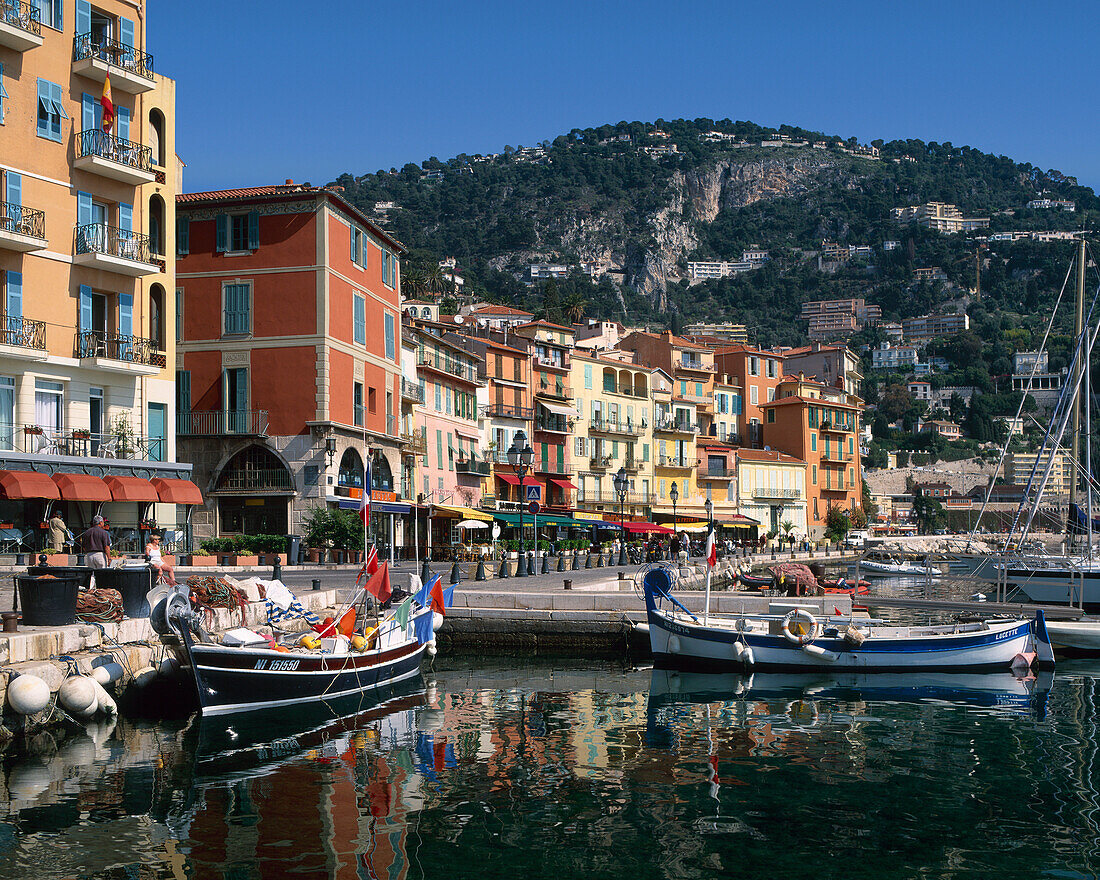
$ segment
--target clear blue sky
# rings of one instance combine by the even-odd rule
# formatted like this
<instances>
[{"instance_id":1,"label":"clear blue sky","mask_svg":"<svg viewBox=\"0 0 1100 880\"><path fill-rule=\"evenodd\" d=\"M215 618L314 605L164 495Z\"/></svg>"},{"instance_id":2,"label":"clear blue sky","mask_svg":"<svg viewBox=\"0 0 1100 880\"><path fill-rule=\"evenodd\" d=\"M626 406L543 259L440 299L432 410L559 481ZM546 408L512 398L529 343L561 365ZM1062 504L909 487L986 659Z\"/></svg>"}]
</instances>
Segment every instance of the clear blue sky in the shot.
<instances>
[{"instance_id":1,"label":"clear blue sky","mask_svg":"<svg viewBox=\"0 0 1100 880\"><path fill-rule=\"evenodd\" d=\"M1100 186L1100 122L1093 95L1100 73L1100 8L1089 2L995 0L825 3L820 0L757 0L656 2L612 0L460 3L327 0L312 3L149 0L149 45L158 71L177 80L177 150L187 165L186 190L280 183L286 178L321 184L346 171L357 174L462 153L492 152L606 122L701 117L749 120L765 125L790 124L862 140L912 138L971 146L1077 176L1083 185Z\"/></svg>"}]
</instances>

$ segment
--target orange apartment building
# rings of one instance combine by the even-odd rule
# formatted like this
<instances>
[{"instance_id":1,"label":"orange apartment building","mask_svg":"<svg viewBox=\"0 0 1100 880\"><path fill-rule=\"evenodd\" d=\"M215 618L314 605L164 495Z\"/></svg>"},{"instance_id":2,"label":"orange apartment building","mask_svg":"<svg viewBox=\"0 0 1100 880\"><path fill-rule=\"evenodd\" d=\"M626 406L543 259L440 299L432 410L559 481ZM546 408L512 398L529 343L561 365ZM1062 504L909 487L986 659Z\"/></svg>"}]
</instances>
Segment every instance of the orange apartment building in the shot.
<instances>
[{"instance_id":1,"label":"orange apartment building","mask_svg":"<svg viewBox=\"0 0 1100 880\"><path fill-rule=\"evenodd\" d=\"M283 185L181 195L177 200L179 261L177 390L179 414L177 428L181 457L195 465L195 478L209 498L196 534L300 534L301 519L310 508L325 504L357 509L368 456L371 461L373 501L371 534L382 547L403 543L400 517L411 511L398 494L412 488L402 468L401 414L401 333L398 260L403 247L333 191L289 182Z\"/></svg>"},{"instance_id":2,"label":"orange apartment building","mask_svg":"<svg viewBox=\"0 0 1100 880\"><path fill-rule=\"evenodd\" d=\"M765 409L764 439L768 446L806 462L805 496L807 529L812 539L820 538L824 533L827 509L831 506L851 510L862 506L862 478L859 444L861 401L840 389L800 376L785 376L777 386L775 398Z\"/></svg>"},{"instance_id":3,"label":"orange apartment building","mask_svg":"<svg viewBox=\"0 0 1100 880\"><path fill-rule=\"evenodd\" d=\"M171 529L186 518L176 503L197 501L192 487L162 481L188 479L190 467L175 463L174 410L174 329L169 319L175 308L175 199L181 171L175 155L175 82L156 73L147 46L145 2L115 0L37 3L11 1L0 6L0 278L4 314L0 329L0 516L9 535L22 535L23 546L41 545L40 523L50 509L60 510L73 533L83 530L97 511L110 520L119 549L137 550L149 522ZM104 127L100 100L108 74L117 116Z\"/></svg>"},{"instance_id":4,"label":"orange apartment building","mask_svg":"<svg viewBox=\"0 0 1100 880\"><path fill-rule=\"evenodd\" d=\"M783 374L783 360L780 354L745 345L735 345L720 349L715 355L715 362L719 372L742 390L740 412L736 413L737 432L742 446L758 449L763 448L764 442L763 437L764 405L774 398L776 388Z\"/></svg>"}]
</instances>

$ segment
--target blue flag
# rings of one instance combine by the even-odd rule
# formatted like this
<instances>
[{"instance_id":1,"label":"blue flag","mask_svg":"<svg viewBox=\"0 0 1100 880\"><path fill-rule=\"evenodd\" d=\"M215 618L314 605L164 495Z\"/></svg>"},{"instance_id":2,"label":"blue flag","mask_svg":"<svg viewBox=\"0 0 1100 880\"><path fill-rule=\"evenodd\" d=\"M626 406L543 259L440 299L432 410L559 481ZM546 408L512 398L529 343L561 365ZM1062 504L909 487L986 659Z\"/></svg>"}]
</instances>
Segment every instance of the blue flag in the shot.
<instances>
[{"instance_id":1,"label":"blue flag","mask_svg":"<svg viewBox=\"0 0 1100 880\"><path fill-rule=\"evenodd\" d=\"M442 575L436 574L426 582L414 597L414 600L422 607L428 607L430 603L430 593L435 584L440 581Z\"/></svg>"},{"instance_id":2,"label":"blue flag","mask_svg":"<svg viewBox=\"0 0 1100 880\"><path fill-rule=\"evenodd\" d=\"M453 599L455 587L457 585L452 585L443 591L444 601L444 608L450 608L453 604Z\"/></svg>"},{"instance_id":3,"label":"blue flag","mask_svg":"<svg viewBox=\"0 0 1100 880\"><path fill-rule=\"evenodd\" d=\"M427 644L434 640L433 621L434 614L430 612L423 612L414 617L414 625L416 638L419 644Z\"/></svg>"}]
</instances>

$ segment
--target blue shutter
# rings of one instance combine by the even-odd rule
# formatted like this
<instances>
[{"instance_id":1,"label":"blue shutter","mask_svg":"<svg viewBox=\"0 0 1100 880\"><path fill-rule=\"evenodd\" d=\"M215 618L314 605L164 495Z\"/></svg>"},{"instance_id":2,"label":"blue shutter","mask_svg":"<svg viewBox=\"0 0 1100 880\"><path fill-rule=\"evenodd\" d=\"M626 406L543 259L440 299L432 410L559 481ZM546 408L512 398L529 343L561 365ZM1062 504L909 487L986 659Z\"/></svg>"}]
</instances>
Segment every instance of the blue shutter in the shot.
<instances>
[{"instance_id":1,"label":"blue shutter","mask_svg":"<svg viewBox=\"0 0 1100 880\"><path fill-rule=\"evenodd\" d=\"M92 223L92 197L90 193L78 192L78 225L83 226Z\"/></svg>"},{"instance_id":2,"label":"blue shutter","mask_svg":"<svg viewBox=\"0 0 1100 880\"><path fill-rule=\"evenodd\" d=\"M359 344L366 344L365 298L354 294L353 299L353 337L355 342Z\"/></svg>"},{"instance_id":3,"label":"blue shutter","mask_svg":"<svg viewBox=\"0 0 1100 880\"><path fill-rule=\"evenodd\" d=\"M9 171L6 174L6 201L13 206L21 206L21 175L15 172Z\"/></svg>"},{"instance_id":4,"label":"blue shutter","mask_svg":"<svg viewBox=\"0 0 1100 880\"><path fill-rule=\"evenodd\" d=\"M133 336L133 294L119 294L119 336Z\"/></svg>"},{"instance_id":5,"label":"blue shutter","mask_svg":"<svg viewBox=\"0 0 1100 880\"><path fill-rule=\"evenodd\" d=\"M387 312L384 317L385 333L385 354L386 358L392 360L396 358L395 333L395 323L394 316Z\"/></svg>"},{"instance_id":6,"label":"blue shutter","mask_svg":"<svg viewBox=\"0 0 1100 880\"><path fill-rule=\"evenodd\" d=\"M4 71L3 64L0 62L0 124L3 124L4 118L5 100L9 98L3 83L3 75Z\"/></svg>"},{"instance_id":7,"label":"blue shutter","mask_svg":"<svg viewBox=\"0 0 1100 880\"><path fill-rule=\"evenodd\" d=\"M50 83L42 78L38 78L37 83L37 97L38 101L37 114L37 135L45 137L49 137L49 121L52 110L50 92ZM45 115L41 114L43 109L45 110Z\"/></svg>"},{"instance_id":8,"label":"blue shutter","mask_svg":"<svg viewBox=\"0 0 1100 880\"><path fill-rule=\"evenodd\" d=\"M135 30L134 21L120 17L120 42L125 46L131 48L135 47Z\"/></svg>"},{"instance_id":9,"label":"blue shutter","mask_svg":"<svg viewBox=\"0 0 1100 880\"><path fill-rule=\"evenodd\" d=\"M128 108L122 107L117 107L117 135L120 139L130 141L130 112ZM100 108L100 118L102 114L102 108Z\"/></svg>"},{"instance_id":10,"label":"blue shutter","mask_svg":"<svg viewBox=\"0 0 1100 880\"><path fill-rule=\"evenodd\" d=\"M76 0L76 35L79 37L91 33L91 8L89 0Z\"/></svg>"},{"instance_id":11,"label":"blue shutter","mask_svg":"<svg viewBox=\"0 0 1100 880\"><path fill-rule=\"evenodd\" d=\"M355 263L359 262L358 255L358 251L357 230L355 226L351 224L350 229L350 257L352 262Z\"/></svg>"},{"instance_id":12,"label":"blue shutter","mask_svg":"<svg viewBox=\"0 0 1100 880\"><path fill-rule=\"evenodd\" d=\"M100 116L103 108L98 103L93 96L87 93L82 93L82 102L81 131L89 131L99 128L101 123L97 116L96 110L98 106Z\"/></svg>"},{"instance_id":13,"label":"blue shutter","mask_svg":"<svg viewBox=\"0 0 1100 880\"><path fill-rule=\"evenodd\" d=\"M14 271L7 271L6 314L8 319L22 318L22 273ZM9 319L9 329L14 329L11 321Z\"/></svg>"},{"instance_id":14,"label":"blue shutter","mask_svg":"<svg viewBox=\"0 0 1100 880\"><path fill-rule=\"evenodd\" d=\"M62 135L62 127L61 122L62 118L69 118L62 103L62 89L60 84L53 83L49 83L51 104L54 112L51 116L50 123L50 129L52 138L60 142Z\"/></svg>"},{"instance_id":15,"label":"blue shutter","mask_svg":"<svg viewBox=\"0 0 1100 880\"><path fill-rule=\"evenodd\" d=\"M124 203L119 203L119 228L125 232L133 232L132 206Z\"/></svg>"},{"instance_id":16,"label":"blue shutter","mask_svg":"<svg viewBox=\"0 0 1100 880\"><path fill-rule=\"evenodd\" d=\"M191 409L191 375L189 370L180 370L176 372L176 406L178 414L182 414L189 413Z\"/></svg>"},{"instance_id":17,"label":"blue shutter","mask_svg":"<svg viewBox=\"0 0 1100 880\"><path fill-rule=\"evenodd\" d=\"M79 289L80 323L80 331L87 331L92 329L92 287L85 285L81 285Z\"/></svg>"},{"instance_id":18,"label":"blue shutter","mask_svg":"<svg viewBox=\"0 0 1100 880\"><path fill-rule=\"evenodd\" d=\"M216 253L224 253L227 251L228 231L228 216L224 214L220 214L215 217L216 227Z\"/></svg>"},{"instance_id":19,"label":"blue shutter","mask_svg":"<svg viewBox=\"0 0 1100 880\"><path fill-rule=\"evenodd\" d=\"M63 0L55 0L54 5L54 18L52 26L58 30L63 30Z\"/></svg>"},{"instance_id":20,"label":"blue shutter","mask_svg":"<svg viewBox=\"0 0 1100 880\"><path fill-rule=\"evenodd\" d=\"M185 217L177 217L176 222L176 250L177 256L185 256L189 254L189 219Z\"/></svg>"},{"instance_id":21,"label":"blue shutter","mask_svg":"<svg viewBox=\"0 0 1100 880\"><path fill-rule=\"evenodd\" d=\"M259 214L256 210L248 213L248 227L249 249L254 250L258 249L259 245Z\"/></svg>"}]
</instances>

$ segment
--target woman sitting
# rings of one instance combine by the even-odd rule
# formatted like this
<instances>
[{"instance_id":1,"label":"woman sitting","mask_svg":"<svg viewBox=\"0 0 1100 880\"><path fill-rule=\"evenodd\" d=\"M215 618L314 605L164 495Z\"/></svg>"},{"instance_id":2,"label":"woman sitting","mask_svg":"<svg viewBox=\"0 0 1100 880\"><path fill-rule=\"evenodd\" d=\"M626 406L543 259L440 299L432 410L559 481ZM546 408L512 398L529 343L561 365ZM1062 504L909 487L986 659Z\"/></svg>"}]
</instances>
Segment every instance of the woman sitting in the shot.
<instances>
[{"instance_id":1,"label":"woman sitting","mask_svg":"<svg viewBox=\"0 0 1100 880\"><path fill-rule=\"evenodd\" d=\"M160 552L161 536L154 533L150 537L145 549L145 553L149 560L149 564L157 571L159 577L163 577L169 586L176 586L174 566L165 560Z\"/></svg>"}]
</instances>

